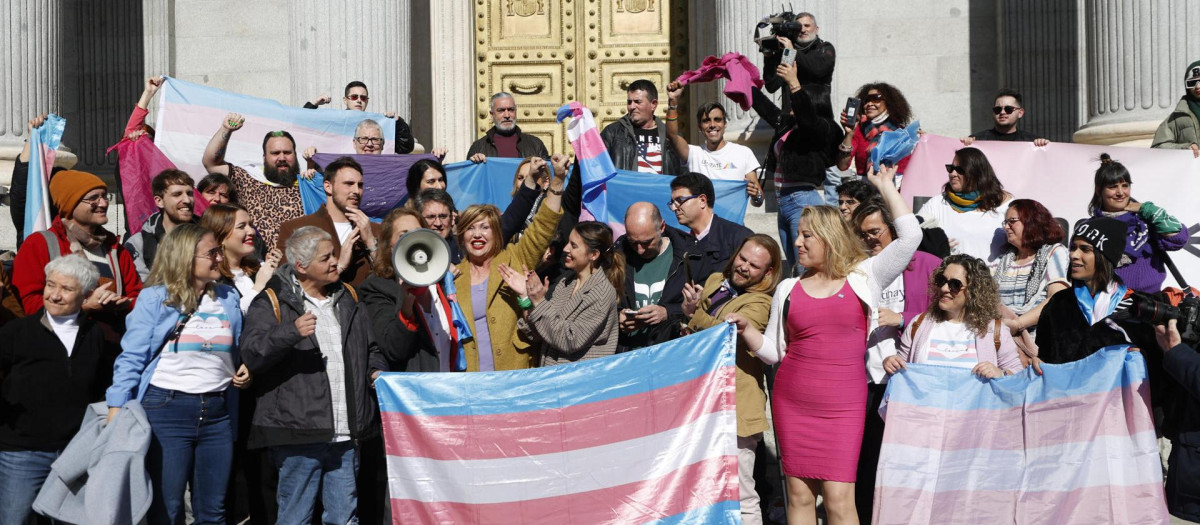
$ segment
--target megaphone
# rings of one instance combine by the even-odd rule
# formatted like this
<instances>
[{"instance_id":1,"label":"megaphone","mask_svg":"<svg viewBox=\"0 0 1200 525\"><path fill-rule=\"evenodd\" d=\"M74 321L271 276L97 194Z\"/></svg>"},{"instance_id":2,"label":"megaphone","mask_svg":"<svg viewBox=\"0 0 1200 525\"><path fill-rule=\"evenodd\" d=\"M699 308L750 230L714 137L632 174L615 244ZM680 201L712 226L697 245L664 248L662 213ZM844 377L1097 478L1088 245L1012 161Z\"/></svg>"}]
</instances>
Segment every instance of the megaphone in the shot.
<instances>
[{"instance_id":1,"label":"megaphone","mask_svg":"<svg viewBox=\"0 0 1200 525\"><path fill-rule=\"evenodd\" d=\"M432 285L442 280L450 265L450 250L446 241L434 231L422 228L409 231L399 239L393 249L392 260L397 278L412 286L419 287Z\"/></svg>"}]
</instances>

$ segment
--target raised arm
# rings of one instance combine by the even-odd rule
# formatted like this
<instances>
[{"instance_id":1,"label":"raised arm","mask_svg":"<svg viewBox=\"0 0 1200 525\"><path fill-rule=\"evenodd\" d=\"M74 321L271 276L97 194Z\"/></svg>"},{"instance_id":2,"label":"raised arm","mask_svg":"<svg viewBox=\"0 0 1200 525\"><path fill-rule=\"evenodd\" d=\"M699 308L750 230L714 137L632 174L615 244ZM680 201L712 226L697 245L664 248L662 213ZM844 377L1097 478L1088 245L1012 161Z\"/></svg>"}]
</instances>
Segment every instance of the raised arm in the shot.
<instances>
[{"instance_id":1,"label":"raised arm","mask_svg":"<svg viewBox=\"0 0 1200 525\"><path fill-rule=\"evenodd\" d=\"M879 254L871 258L871 271L877 283L890 283L903 272L911 260L922 238L920 225L895 186L894 178L897 168L893 166L884 166L877 173L873 168L868 171L867 180L879 190L884 202L893 216L898 238L890 244Z\"/></svg>"},{"instance_id":2,"label":"raised arm","mask_svg":"<svg viewBox=\"0 0 1200 525\"><path fill-rule=\"evenodd\" d=\"M231 134L243 126L245 118L236 113L229 113L223 120L220 128L206 147L202 159L203 167L210 173L219 173L226 176L230 175L229 165L225 160L225 154Z\"/></svg>"},{"instance_id":3,"label":"raised arm","mask_svg":"<svg viewBox=\"0 0 1200 525\"><path fill-rule=\"evenodd\" d=\"M666 121L667 138L679 157L681 163L686 163L688 159L689 147L687 140L682 137L679 133L678 118L678 112L677 107L684 90L683 86L677 82L673 82L667 86L668 94L668 107Z\"/></svg>"}]
</instances>

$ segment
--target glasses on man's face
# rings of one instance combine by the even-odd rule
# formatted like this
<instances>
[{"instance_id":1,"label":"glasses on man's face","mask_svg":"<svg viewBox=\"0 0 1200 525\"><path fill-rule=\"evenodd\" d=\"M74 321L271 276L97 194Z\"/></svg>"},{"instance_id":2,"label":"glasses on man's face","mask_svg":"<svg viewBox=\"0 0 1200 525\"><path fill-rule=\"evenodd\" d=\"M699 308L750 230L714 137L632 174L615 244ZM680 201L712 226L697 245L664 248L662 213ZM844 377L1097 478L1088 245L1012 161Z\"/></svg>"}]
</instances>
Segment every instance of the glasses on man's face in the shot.
<instances>
[{"instance_id":1,"label":"glasses on man's face","mask_svg":"<svg viewBox=\"0 0 1200 525\"><path fill-rule=\"evenodd\" d=\"M690 195L692 196L681 197L677 197L669 200L667 204L669 209L676 209L681 208L683 204L699 196L700 195Z\"/></svg>"},{"instance_id":2,"label":"glasses on man's face","mask_svg":"<svg viewBox=\"0 0 1200 525\"><path fill-rule=\"evenodd\" d=\"M1018 218L1006 218L1002 219L1001 226L1002 228L1007 227L1011 228L1017 223L1022 221Z\"/></svg>"},{"instance_id":3,"label":"glasses on man's face","mask_svg":"<svg viewBox=\"0 0 1200 525\"><path fill-rule=\"evenodd\" d=\"M444 222L449 220L451 216L450 214L429 214L423 216L427 223L437 223Z\"/></svg>"},{"instance_id":4,"label":"glasses on man's face","mask_svg":"<svg viewBox=\"0 0 1200 525\"><path fill-rule=\"evenodd\" d=\"M102 201L106 204L110 204L111 199L108 194L104 193L90 197L81 199L80 202L82 204L86 204L92 207L95 207L99 205L100 201Z\"/></svg>"},{"instance_id":5,"label":"glasses on man's face","mask_svg":"<svg viewBox=\"0 0 1200 525\"><path fill-rule=\"evenodd\" d=\"M935 286L939 289L947 285L951 294L957 294L963 289L964 285L962 281L958 279L948 279L943 275L939 275L935 277L934 282Z\"/></svg>"},{"instance_id":6,"label":"glasses on man's face","mask_svg":"<svg viewBox=\"0 0 1200 525\"><path fill-rule=\"evenodd\" d=\"M884 231L881 227L869 230L859 232L859 236L863 241L879 239Z\"/></svg>"},{"instance_id":7,"label":"glasses on man's face","mask_svg":"<svg viewBox=\"0 0 1200 525\"><path fill-rule=\"evenodd\" d=\"M374 145L379 145L383 143L384 138L368 137L355 137L355 142L360 145L365 145L369 144Z\"/></svg>"},{"instance_id":8,"label":"glasses on man's face","mask_svg":"<svg viewBox=\"0 0 1200 525\"><path fill-rule=\"evenodd\" d=\"M994 114L998 115L1002 113L1011 114L1017 110L1022 108L1012 106L996 106L992 108Z\"/></svg>"},{"instance_id":9,"label":"glasses on man's face","mask_svg":"<svg viewBox=\"0 0 1200 525\"><path fill-rule=\"evenodd\" d=\"M361 100L364 102L368 102L369 98L366 94L351 94L346 96L347 99L353 101Z\"/></svg>"},{"instance_id":10,"label":"glasses on man's face","mask_svg":"<svg viewBox=\"0 0 1200 525\"><path fill-rule=\"evenodd\" d=\"M197 253L196 256L198 258L202 258L216 261L223 258L223 252L221 247L217 247L203 253Z\"/></svg>"}]
</instances>

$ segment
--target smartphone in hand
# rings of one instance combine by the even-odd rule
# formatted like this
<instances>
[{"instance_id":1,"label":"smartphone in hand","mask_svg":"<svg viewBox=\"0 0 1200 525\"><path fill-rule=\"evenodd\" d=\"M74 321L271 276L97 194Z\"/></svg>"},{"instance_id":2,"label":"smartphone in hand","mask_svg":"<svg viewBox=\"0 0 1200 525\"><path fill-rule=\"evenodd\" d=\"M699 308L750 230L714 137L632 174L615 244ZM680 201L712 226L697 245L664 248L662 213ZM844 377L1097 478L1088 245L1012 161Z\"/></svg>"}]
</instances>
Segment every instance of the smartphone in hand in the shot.
<instances>
[{"instance_id":1,"label":"smartphone in hand","mask_svg":"<svg viewBox=\"0 0 1200 525\"><path fill-rule=\"evenodd\" d=\"M852 124L857 121L858 113L861 107L861 99L854 97L849 97L844 110L847 118L847 122Z\"/></svg>"},{"instance_id":2,"label":"smartphone in hand","mask_svg":"<svg viewBox=\"0 0 1200 525\"><path fill-rule=\"evenodd\" d=\"M795 64L796 50L789 48L784 48L782 52L781 59L781 64L788 65L790 66Z\"/></svg>"}]
</instances>

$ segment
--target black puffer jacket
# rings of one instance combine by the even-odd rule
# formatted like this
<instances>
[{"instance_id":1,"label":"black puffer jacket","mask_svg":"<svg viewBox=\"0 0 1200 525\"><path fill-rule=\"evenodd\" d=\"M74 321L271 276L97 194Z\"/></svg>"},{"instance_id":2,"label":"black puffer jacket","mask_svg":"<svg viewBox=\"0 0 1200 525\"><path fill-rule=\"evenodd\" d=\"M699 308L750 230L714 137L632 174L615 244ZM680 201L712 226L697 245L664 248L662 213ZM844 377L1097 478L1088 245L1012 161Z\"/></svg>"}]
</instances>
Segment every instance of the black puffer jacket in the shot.
<instances>
[{"instance_id":1,"label":"black puffer jacket","mask_svg":"<svg viewBox=\"0 0 1200 525\"><path fill-rule=\"evenodd\" d=\"M601 137L617 169L637 172L638 168L639 147L634 126L630 117L626 115L617 121L605 127L601 132ZM686 166L682 166L679 158L667 139L665 123L655 117L659 138L659 142L662 146L662 175L678 175L686 173Z\"/></svg>"},{"instance_id":2,"label":"black puffer jacket","mask_svg":"<svg viewBox=\"0 0 1200 525\"><path fill-rule=\"evenodd\" d=\"M279 321L267 290L255 298L245 316L241 344L242 359L254 376L253 391L257 399L249 436L249 448L258 448L270 446L330 442L335 436L329 381L316 335L301 337L293 323L305 312L302 292L294 279L293 266L286 264L277 270L267 286L278 298ZM342 347L345 369L348 420L351 437L359 441L379 435L379 411L370 376L374 371L387 371L387 365L374 340L367 308L357 300L351 288L335 282L328 291L335 304L342 331Z\"/></svg>"}]
</instances>

